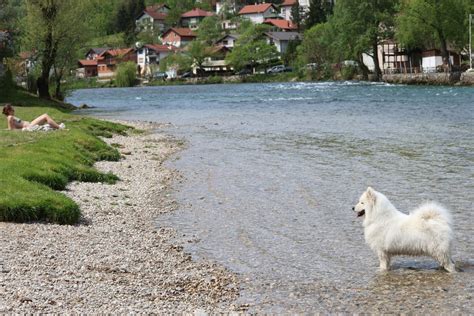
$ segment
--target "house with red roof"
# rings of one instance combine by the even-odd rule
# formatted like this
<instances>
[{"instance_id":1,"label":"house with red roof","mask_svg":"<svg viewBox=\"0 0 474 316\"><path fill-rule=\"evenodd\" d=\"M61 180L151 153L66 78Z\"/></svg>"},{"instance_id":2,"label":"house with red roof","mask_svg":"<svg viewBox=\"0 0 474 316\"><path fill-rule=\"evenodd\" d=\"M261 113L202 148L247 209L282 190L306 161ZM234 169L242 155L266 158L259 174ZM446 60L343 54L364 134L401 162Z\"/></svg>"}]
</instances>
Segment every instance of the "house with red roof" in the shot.
<instances>
[{"instance_id":1,"label":"house with red roof","mask_svg":"<svg viewBox=\"0 0 474 316\"><path fill-rule=\"evenodd\" d=\"M149 76L153 74L153 72L158 70L159 64L161 60L170 54L176 51L177 49L176 47L169 45L148 44L141 47L136 50L137 56L137 63L140 75L145 76Z\"/></svg>"},{"instance_id":2,"label":"house with red roof","mask_svg":"<svg viewBox=\"0 0 474 316\"><path fill-rule=\"evenodd\" d=\"M204 18L216 15L212 12L207 11L197 8L193 9L193 10L186 12L181 15L181 26L193 29L197 29L199 24Z\"/></svg>"},{"instance_id":3,"label":"house with red roof","mask_svg":"<svg viewBox=\"0 0 474 316\"><path fill-rule=\"evenodd\" d=\"M271 30L274 31L284 31L282 32L291 31L295 31L298 29L296 25L292 22L290 20L280 19L266 19L263 23L271 26Z\"/></svg>"},{"instance_id":4,"label":"house with red roof","mask_svg":"<svg viewBox=\"0 0 474 316\"><path fill-rule=\"evenodd\" d=\"M189 28L171 28L164 32L162 36L162 40L163 44L167 45L171 45L177 47L182 47L192 41L196 38L196 34Z\"/></svg>"},{"instance_id":5,"label":"house with red roof","mask_svg":"<svg viewBox=\"0 0 474 316\"><path fill-rule=\"evenodd\" d=\"M84 59L86 60L79 60L78 63L78 67L76 71L76 77L79 78L84 78L97 77L98 73L98 61L96 60Z\"/></svg>"},{"instance_id":6,"label":"house with red roof","mask_svg":"<svg viewBox=\"0 0 474 316\"><path fill-rule=\"evenodd\" d=\"M170 9L167 5L163 4L155 4L157 5L147 6L145 9L136 19L136 23L137 27L144 29L148 29L157 30L159 33L165 30L167 26L166 23L166 19L168 15Z\"/></svg>"},{"instance_id":7,"label":"house with red roof","mask_svg":"<svg viewBox=\"0 0 474 316\"><path fill-rule=\"evenodd\" d=\"M130 61L136 63L137 61L137 56L134 48L125 48L121 49L109 49L104 52L97 57L98 78L110 78L115 76L117 65L121 63Z\"/></svg>"},{"instance_id":8,"label":"house with red roof","mask_svg":"<svg viewBox=\"0 0 474 316\"><path fill-rule=\"evenodd\" d=\"M265 19L272 18L276 18L280 15L277 9L274 4L269 3L265 3L261 4L246 5L239 11L238 15L244 18L251 20L254 24L259 24L263 23Z\"/></svg>"}]
</instances>

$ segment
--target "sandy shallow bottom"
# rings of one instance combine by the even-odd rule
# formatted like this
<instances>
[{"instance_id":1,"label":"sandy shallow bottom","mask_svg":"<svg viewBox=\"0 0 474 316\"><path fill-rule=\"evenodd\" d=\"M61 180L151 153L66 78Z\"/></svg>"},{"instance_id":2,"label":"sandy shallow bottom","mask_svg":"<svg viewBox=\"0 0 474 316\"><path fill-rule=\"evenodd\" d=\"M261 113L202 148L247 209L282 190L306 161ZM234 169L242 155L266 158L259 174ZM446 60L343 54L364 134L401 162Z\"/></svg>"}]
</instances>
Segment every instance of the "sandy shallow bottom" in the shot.
<instances>
[{"instance_id":1,"label":"sandy shallow bottom","mask_svg":"<svg viewBox=\"0 0 474 316\"><path fill-rule=\"evenodd\" d=\"M114 185L95 183L71 183L65 193L80 205L83 217L78 225L65 226L42 223L17 224L13 223L0 223L1 256L0 261L0 313L118 313L138 312L142 313L213 312L235 310L240 307L231 304L238 295L238 281L235 275L213 263L202 260L196 262L174 242L177 232L171 228L157 228L156 221L160 214L174 211L176 204L170 193L172 182L180 180L179 172L163 166L163 162L171 157L182 148L183 143L160 132L159 125L128 123L148 131L136 136L117 136L106 141L119 147L124 157L118 162L99 162L96 167L103 172L112 172L120 177L121 181Z\"/></svg>"}]
</instances>

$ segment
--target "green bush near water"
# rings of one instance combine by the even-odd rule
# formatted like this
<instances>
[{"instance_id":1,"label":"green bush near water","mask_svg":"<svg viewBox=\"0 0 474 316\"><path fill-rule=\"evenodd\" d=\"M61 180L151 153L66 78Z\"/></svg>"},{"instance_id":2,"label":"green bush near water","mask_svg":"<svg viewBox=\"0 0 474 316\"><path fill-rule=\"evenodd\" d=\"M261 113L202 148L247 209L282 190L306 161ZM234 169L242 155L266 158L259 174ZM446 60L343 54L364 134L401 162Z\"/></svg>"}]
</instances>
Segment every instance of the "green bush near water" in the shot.
<instances>
[{"instance_id":1,"label":"green bush near water","mask_svg":"<svg viewBox=\"0 0 474 316\"><path fill-rule=\"evenodd\" d=\"M131 87L135 85L136 81L136 64L132 62L125 62L127 63L122 63L117 66L117 70L116 74L115 83L117 87Z\"/></svg>"},{"instance_id":2,"label":"green bush near water","mask_svg":"<svg viewBox=\"0 0 474 316\"><path fill-rule=\"evenodd\" d=\"M80 210L77 204L65 195L54 190L64 190L69 182L74 180L92 182L113 183L119 179L114 175L101 173L92 167L95 161L108 160L115 161L121 159L118 151L101 140L98 136L109 137L114 133L125 134L129 128L123 125L99 120L72 115L65 110L41 107L16 107L16 116L26 120L30 120L46 112L56 120L65 123L68 130L61 130L49 132L28 132L3 130L6 126L6 120L2 119L0 135L0 221L24 222L42 220L62 224L76 224L80 217ZM44 102L34 98L38 104ZM22 96L26 99L33 97Z\"/></svg>"}]
</instances>

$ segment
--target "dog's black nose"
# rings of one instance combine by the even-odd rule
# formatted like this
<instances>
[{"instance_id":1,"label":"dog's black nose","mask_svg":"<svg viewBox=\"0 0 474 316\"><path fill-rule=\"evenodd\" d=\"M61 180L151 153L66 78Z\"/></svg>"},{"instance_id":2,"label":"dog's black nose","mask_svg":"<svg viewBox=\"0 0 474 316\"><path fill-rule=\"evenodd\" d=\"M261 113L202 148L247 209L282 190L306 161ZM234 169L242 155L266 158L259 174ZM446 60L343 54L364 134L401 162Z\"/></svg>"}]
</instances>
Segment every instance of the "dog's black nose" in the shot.
<instances>
[{"instance_id":1,"label":"dog's black nose","mask_svg":"<svg viewBox=\"0 0 474 316\"><path fill-rule=\"evenodd\" d=\"M353 212L355 209L355 207L352 207Z\"/></svg>"}]
</instances>

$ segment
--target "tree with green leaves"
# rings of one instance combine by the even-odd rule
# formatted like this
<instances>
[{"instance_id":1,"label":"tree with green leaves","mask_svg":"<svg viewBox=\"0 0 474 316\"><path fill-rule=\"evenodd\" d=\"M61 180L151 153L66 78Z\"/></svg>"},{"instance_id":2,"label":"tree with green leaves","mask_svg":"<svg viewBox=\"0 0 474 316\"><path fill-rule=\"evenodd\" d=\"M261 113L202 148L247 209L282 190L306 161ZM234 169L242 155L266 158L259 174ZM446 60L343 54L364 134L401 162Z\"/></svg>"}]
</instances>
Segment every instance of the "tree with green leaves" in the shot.
<instances>
[{"instance_id":1,"label":"tree with green leaves","mask_svg":"<svg viewBox=\"0 0 474 316\"><path fill-rule=\"evenodd\" d=\"M333 1L325 0L310 0L310 4L309 9L305 18L305 24L306 30L317 24L326 22L328 18L333 12Z\"/></svg>"},{"instance_id":2,"label":"tree with green leaves","mask_svg":"<svg viewBox=\"0 0 474 316\"><path fill-rule=\"evenodd\" d=\"M124 0L118 8L115 18L115 32L124 32L125 42L129 45L135 41L136 37L136 19L140 13L142 13L145 8L145 4L144 0Z\"/></svg>"},{"instance_id":3,"label":"tree with green leaves","mask_svg":"<svg viewBox=\"0 0 474 316\"><path fill-rule=\"evenodd\" d=\"M120 63L117 67L117 71L116 75L115 82L118 87L131 87L135 85L136 81L136 75L137 71L135 62L127 61L129 62Z\"/></svg>"},{"instance_id":4,"label":"tree with green leaves","mask_svg":"<svg viewBox=\"0 0 474 316\"><path fill-rule=\"evenodd\" d=\"M302 22L304 19L304 13L302 7L300 6L298 1L297 0L291 8L291 20L297 27L298 31L300 31L301 30Z\"/></svg>"},{"instance_id":5,"label":"tree with green leaves","mask_svg":"<svg viewBox=\"0 0 474 316\"><path fill-rule=\"evenodd\" d=\"M470 10L473 5L471 0L409 0L411 1L404 0L401 6L401 10L396 21L396 37L403 45L409 48L438 48L447 64L451 67L451 62L449 57L448 44L460 50L466 47L468 40L468 21Z\"/></svg>"},{"instance_id":6,"label":"tree with green leaves","mask_svg":"<svg viewBox=\"0 0 474 316\"><path fill-rule=\"evenodd\" d=\"M207 45L204 41L195 40L190 43L186 48L187 54L193 62L193 65L196 69L198 74L202 74L202 66L207 58L213 57L213 52L212 47Z\"/></svg>"},{"instance_id":7,"label":"tree with green leaves","mask_svg":"<svg viewBox=\"0 0 474 316\"><path fill-rule=\"evenodd\" d=\"M193 70L192 69L193 62L190 56L181 52L177 52L179 53L174 53L167 56L162 60L160 62L160 71L169 71L174 70L177 74L189 71Z\"/></svg>"},{"instance_id":8,"label":"tree with green leaves","mask_svg":"<svg viewBox=\"0 0 474 316\"><path fill-rule=\"evenodd\" d=\"M337 49L333 48L335 34L331 24L327 22L325 23L320 23L305 31L301 45L298 48L298 56L300 64L306 65L307 64L314 64L321 65L328 62L337 61L339 58Z\"/></svg>"},{"instance_id":9,"label":"tree with green leaves","mask_svg":"<svg viewBox=\"0 0 474 316\"><path fill-rule=\"evenodd\" d=\"M88 34L88 25L84 23L85 17L91 9L87 0L79 2L72 0L28 0L26 8L26 15L22 24L24 28L22 41L25 48L36 52L39 62L40 74L37 80L38 93L41 98L50 99L49 87L50 73L54 66L59 67L59 59L64 58L68 60L75 60L77 56L73 52L77 52L80 44ZM60 86L60 79L58 82Z\"/></svg>"},{"instance_id":10,"label":"tree with green leaves","mask_svg":"<svg viewBox=\"0 0 474 316\"><path fill-rule=\"evenodd\" d=\"M115 15L122 4L116 0L89 0L91 9L89 13L84 17L86 18L85 23L91 26L91 30L94 31L92 35L97 37L102 36L113 34L120 31L116 31L116 24Z\"/></svg>"},{"instance_id":11,"label":"tree with green leaves","mask_svg":"<svg viewBox=\"0 0 474 316\"><path fill-rule=\"evenodd\" d=\"M188 11L193 9L195 6L195 1L193 0L167 0L165 3L169 6L170 10L166 19L166 20L167 25L178 26L181 18L182 14Z\"/></svg>"},{"instance_id":12,"label":"tree with green leaves","mask_svg":"<svg viewBox=\"0 0 474 316\"><path fill-rule=\"evenodd\" d=\"M25 11L24 0L0 0L0 30L4 30L6 29L10 31L14 31L18 29L19 25L18 24L20 17L24 15Z\"/></svg>"},{"instance_id":13,"label":"tree with green leaves","mask_svg":"<svg viewBox=\"0 0 474 316\"><path fill-rule=\"evenodd\" d=\"M238 39L233 50L227 55L226 59L231 66L237 71L248 67L255 69L258 65L264 67L279 57L279 53L274 45L268 44L264 36L264 32L269 29L267 25L254 25L250 23Z\"/></svg>"},{"instance_id":14,"label":"tree with green leaves","mask_svg":"<svg viewBox=\"0 0 474 316\"><path fill-rule=\"evenodd\" d=\"M382 73L379 65L378 50L378 45L384 40L388 38L393 38L393 31L394 19L397 7L397 1L391 0L337 0L333 16L330 18L329 22L335 30L334 45L336 45L338 51L342 53L344 59L358 60L365 77L368 77L368 68L363 62L362 56L365 53L372 57L375 68L374 70L377 80L381 79Z\"/></svg>"},{"instance_id":15,"label":"tree with green leaves","mask_svg":"<svg viewBox=\"0 0 474 316\"><path fill-rule=\"evenodd\" d=\"M219 20L216 16L210 16L204 18L199 25L197 32L197 39L201 41L205 42L206 45L211 45L221 38L223 34L222 26Z\"/></svg>"}]
</instances>

